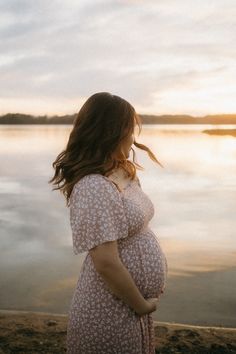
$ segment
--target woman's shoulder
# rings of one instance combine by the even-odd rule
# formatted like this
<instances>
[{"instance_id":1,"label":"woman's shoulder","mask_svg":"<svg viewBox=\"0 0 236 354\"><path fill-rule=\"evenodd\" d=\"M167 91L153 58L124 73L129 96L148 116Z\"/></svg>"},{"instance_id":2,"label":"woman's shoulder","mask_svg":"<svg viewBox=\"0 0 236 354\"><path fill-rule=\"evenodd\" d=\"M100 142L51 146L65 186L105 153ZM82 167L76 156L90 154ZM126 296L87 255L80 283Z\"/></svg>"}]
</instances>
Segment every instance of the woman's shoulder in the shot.
<instances>
[{"instance_id":1,"label":"woman's shoulder","mask_svg":"<svg viewBox=\"0 0 236 354\"><path fill-rule=\"evenodd\" d=\"M70 204L73 209L73 205L78 205L78 203L85 206L93 204L99 205L107 208L114 207L122 207L122 200L121 195L117 188L109 178L100 174L88 174L80 179L79 181L75 183L70 196Z\"/></svg>"},{"instance_id":2,"label":"woman's shoulder","mask_svg":"<svg viewBox=\"0 0 236 354\"><path fill-rule=\"evenodd\" d=\"M91 173L82 177L76 184L77 185L82 185L93 184L91 185L98 184L98 185L103 184L101 185L111 184L112 182L109 178L101 174L97 173Z\"/></svg>"},{"instance_id":3,"label":"woman's shoulder","mask_svg":"<svg viewBox=\"0 0 236 354\"><path fill-rule=\"evenodd\" d=\"M115 189L113 188L116 188L114 184L109 178L98 173L92 173L84 176L77 182L75 184L73 188L73 191L80 190L86 190L87 192L91 191L92 192L97 191L101 193L102 191L106 190L111 191Z\"/></svg>"}]
</instances>

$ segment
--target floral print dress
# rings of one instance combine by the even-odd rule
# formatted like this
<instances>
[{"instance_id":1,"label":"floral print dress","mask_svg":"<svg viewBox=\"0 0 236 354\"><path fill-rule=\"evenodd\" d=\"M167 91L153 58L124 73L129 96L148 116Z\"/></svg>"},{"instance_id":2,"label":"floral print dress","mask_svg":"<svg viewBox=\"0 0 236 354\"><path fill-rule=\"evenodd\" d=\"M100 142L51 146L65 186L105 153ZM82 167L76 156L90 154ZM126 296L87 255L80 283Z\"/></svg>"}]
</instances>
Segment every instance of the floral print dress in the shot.
<instances>
[{"instance_id":1,"label":"floral print dress","mask_svg":"<svg viewBox=\"0 0 236 354\"><path fill-rule=\"evenodd\" d=\"M109 178L94 172L83 177L75 184L70 197L70 222L72 231L73 247L74 254L87 252L71 302L68 316L67 337L67 354L155 354L154 339L154 330L152 313L140 316L136 312L113 293L100 275L96 270L88 250L107 241L117 240L119 255L122 262L128 270L144 298L159 297L164 291L168 270L167 261L157 237L147 224L154 215L154 207L149 197L142 190L139 179L132 180L121 192Z\"/></svg>"}]
</instances>

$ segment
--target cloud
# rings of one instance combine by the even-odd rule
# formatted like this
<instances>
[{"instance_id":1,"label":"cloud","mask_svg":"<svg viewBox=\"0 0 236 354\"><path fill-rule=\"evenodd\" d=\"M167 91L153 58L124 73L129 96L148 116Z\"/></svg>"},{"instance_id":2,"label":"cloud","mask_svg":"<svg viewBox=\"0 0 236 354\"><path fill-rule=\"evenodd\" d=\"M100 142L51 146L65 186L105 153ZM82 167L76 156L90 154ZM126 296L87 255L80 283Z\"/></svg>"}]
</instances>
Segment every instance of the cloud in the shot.
<instances>
[{"instance_id":1,"label":"cloud","mask_svg":"<svg viewBox=\"0 0 236 354\"><path fill-rule=\"evenodd\" d=\"M217 84L225 87L225 96L234 79L226 75L230 67L231 74L235 73L235 23L236 7L233 0L208 2L188 0L140 1L85 0L80 2L74 1L53 0L49 2L42 0L35 2L27 0L10 2L5 0L0 3L0 60L1 90L0 101L5 110L0 113L18 111L25 99L26 112L39 112L68 113L68 103L75 103L97 91L111 91L131 101L133 105L143 111L152 109L154 113L158 113L159 106L157 97L166 96L166 113L175 111L175 107L167 97L169 90L173 101L173 90L176 90L176 98L180 95L179 89L184 88L190 90L193 96L196 91L205 91L207 87L211 90L210 78L213 73L218 79ZM57 100L65 103L65 111L58 111ZM183 114L188 111L182 106ZM232 87L228 93L232 95ZM33 106L31 102L39 102Z\"/></svg>"}]
</instances>

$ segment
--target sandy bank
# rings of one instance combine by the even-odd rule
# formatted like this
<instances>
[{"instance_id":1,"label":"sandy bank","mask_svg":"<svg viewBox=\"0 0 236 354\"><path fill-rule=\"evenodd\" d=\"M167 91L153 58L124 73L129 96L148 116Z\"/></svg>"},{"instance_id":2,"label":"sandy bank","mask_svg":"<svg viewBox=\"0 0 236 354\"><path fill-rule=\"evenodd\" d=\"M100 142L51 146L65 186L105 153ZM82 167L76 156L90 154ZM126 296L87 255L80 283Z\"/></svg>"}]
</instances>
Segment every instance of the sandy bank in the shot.
<instances>
[{"instance_id":1,"label":"sandy bank","mask_svg":"<svg viewBox=\"0 0 236 354\"><path fill-rule=\"evenodd\" d=\"M210 135L230 135L236 137L236 129L205 129L207 130L203 130L202 132Z\"/></svg>"},{"instance_id":2,"label":"sandy bank","mask_svg":"<svg viewBox=\"0 0 236 354\"><path fill-rule=\"evenodd\" d=\"M41 353L53 354L60 353L66 353L66 345L65 343L66 337L67 315L59 315L46 313L15 311L8 311L0 310L0 354L17 353L28 353L32 354ZM236 329L230 328L193 326L174 323L160 322L155 321L156 347L156 353L197 353L201 354L208 353L236 353Z\"/></svg>"}]
</instances>

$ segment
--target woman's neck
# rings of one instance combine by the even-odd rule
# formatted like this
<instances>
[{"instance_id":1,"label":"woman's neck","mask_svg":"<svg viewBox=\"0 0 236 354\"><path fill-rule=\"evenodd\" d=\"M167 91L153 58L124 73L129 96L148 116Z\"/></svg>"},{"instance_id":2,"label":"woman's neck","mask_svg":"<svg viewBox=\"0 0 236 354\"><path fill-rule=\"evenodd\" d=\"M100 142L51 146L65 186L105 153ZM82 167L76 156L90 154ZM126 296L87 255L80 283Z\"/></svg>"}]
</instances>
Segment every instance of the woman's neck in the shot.
<instances>
[{"instance_id":1,"label":"woman's neck","mask_svg":"<svg viewBox=\"0 0 236 354\"><path fill-rule=\"evenodd\" d=\"M123 170L125 169L119 168L118 169L114 169L109 176L106 176L113 181L118 184L118 186L122 189L126 187L127 183L129 183L130 179L130 178L127 177L126 171Z\"/></svg>"}]
</instances>

